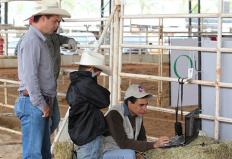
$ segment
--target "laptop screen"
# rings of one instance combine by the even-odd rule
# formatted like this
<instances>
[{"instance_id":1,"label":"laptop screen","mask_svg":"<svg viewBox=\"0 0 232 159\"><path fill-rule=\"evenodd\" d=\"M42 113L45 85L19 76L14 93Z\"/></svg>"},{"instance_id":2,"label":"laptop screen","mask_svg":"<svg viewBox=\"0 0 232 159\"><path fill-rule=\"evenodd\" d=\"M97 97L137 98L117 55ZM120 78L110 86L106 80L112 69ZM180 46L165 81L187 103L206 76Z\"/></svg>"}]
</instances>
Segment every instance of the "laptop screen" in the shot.
<instances>
[{"instance_id":1,"label":"laptop screen","mask_svg":"<svg viewBox=\"0 0 232 159\"><path fill-rule=\"evenodd\" d=\"M201 119L199 118L200 110L199 108L198 108L194 110L185 116L185 144L188 144L189 143L197 137L201 126Z\"/></svg>"}]
</instances>

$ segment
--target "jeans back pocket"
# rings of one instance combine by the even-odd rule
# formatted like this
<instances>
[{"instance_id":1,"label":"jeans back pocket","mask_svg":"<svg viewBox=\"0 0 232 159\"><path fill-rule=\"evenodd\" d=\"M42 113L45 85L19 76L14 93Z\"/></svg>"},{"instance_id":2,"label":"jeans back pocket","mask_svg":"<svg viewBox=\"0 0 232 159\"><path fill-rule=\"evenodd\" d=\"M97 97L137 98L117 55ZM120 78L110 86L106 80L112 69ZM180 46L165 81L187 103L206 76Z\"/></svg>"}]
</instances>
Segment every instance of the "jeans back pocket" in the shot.
<instances>
[{"instance_id":1,"label":"jeans back pocket","mask_svg":"<svg viewBox=\"0 0 232 159\"><path fill-rule=\"evenodd\" d=\"M25 115L29 115L29 114L26 108L27 106L28 103L29 105L29 97L19 97L16 102L15 105L14 111L15 111L16 116L20 119Z\"/></svg>"}]
</instances>

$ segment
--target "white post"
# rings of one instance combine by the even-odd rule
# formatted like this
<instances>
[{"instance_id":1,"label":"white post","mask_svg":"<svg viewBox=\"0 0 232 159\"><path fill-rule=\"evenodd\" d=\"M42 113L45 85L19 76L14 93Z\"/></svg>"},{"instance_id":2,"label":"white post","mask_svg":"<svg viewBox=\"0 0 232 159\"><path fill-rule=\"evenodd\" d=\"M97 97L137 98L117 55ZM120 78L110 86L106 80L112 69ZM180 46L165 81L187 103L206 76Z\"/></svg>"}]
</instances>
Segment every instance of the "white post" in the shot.
<instances>
[{"instance_id":1,"label":"white post","mask_svg":"<svg viewBox=\"0 0 232 159\"><path fill-rule=\"evenodd\" d=\"M118 97L117 102L121 101L121 78L120 74L122 69L122 49L121 45L123 40L123 31L124 19L120 18L120 27L119 32L120 30L119 35L119 51L118 55L119 53L118 70L118 77L117 75L118 79ZM122 0L122 2L120 10L121 15L124 14L124 1Z\"/></svg>"},{"instance_id":2,"label":"white post","mask_svg":"<svg viewBox=\"0 0 232 159\"><path fill-rule=\"evenodd\" d=\"M113 23L114 25L114 18L111 22L110 37L110 49L109 60L109 64L110 68L113 68L113 60L114 42L113 43L114 35L114 28ZM111 100L113 96L112 95L113 90L112 86L113 84L113 80L112 76L109 76L109 90L111 93ZM111 6L114 6L114 1L111 1ZM111 12L113 11L111 8ZM110 107L112 104L111 102L111 104ZM113 73L113 70L112 71Z\"/></svg>"},{"instance_id":3,"label":"white post","mask_svg":"<svg viewBox=\"0 0 232 159\"><path fill-rule=\"evenodd\" d=\"M108 19L106 26L105 26L103 31L98 41L97 48L95 48L94 52L97 52L101 45L105 36L105 34L106 34L109 27L113 19L116 9L116 7L114 7L113 11Z\"/></svg>"},{"instance_id":4,"label":"white post","mask_svg":"<svg viewBox=\"0 0 232 159\"><path fill-rule=\"evenodd\" d=\"M119 51L119 11L120 7L118 4L114 17L114 38L113 55L113 67L112 71L113 75L112 80L113 84L112 82L112 105L114 105L118 103L118 78L119 74L118 69Z\"/></svg>"},{"instance_id":5,"label":"white post","mask_svg":"<svg viewBox=\"0 0 232 159\"><path fill-rule=\"evenodd\" d=\"M221 15L223 11L223 0L221 0L219 1L218 20L218 26L217 43L217 47L216 70L216 87L215 85L216 93L215 109L215 113L214 130L214 137L215 139L219 139L219 120L218 120L220 112L220 90L219 83L221 79L221 52L220 48L222 47L222 19Z\"/></svg>"},{"instance_id":6,"label":"white post","mask_svg":"<svg viewBox=\"0 0 232 159\"><path fill-rule=\"evenodd\" d=\"M159 49L159 60L158 71L158 75L162 77L163 75L163 51L164 51L163 49ZM163 81L162 80L158 82L158 97L157 104L161 106L162 106L162 102L163 88L162 83L163 85ZM159 34L158 39L159 45L163 45L163 18L160 18L159 21Z\"/></svg>"}]
</instances>

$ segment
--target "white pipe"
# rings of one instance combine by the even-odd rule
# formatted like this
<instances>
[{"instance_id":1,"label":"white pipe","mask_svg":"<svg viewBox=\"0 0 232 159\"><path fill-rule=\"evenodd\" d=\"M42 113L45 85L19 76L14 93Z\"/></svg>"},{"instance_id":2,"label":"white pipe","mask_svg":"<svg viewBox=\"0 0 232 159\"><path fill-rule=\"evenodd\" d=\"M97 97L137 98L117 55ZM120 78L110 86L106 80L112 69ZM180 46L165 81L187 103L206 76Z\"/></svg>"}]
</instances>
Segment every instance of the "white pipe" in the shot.
<instances>
[{"instance_id":1,"label":"white pipe","mask_svg":"<svg viewBox=\"0 0 232 159\"><path fill-rule=\"evenodd\" d=\"M27 30L27 27L14 26L9 24L0 24L0 29L9 30Z\"/></svg>"},{"instance_id":2,"label":"white pipe","mask_svg":"<svg viewBox=\"0 0 232 159\"><path fill-rule=\"evenodd\" d=\"M179 50L196 51L213 52L217 52L219 50L223 53L230 53L232 52L232 48L218 48L214 47L216 48L201 47L197 47L187 46L189 47L183 46L174 46L158 45L141 45L137 44L137 45L126 44L122 44L122 47L129 48L141 48L156 49L154 48L159 49L166 49Z\"/></svg>"},{"instance_id":3,"label":"white pipe","mask_svg":"<svg viewBox=\"0 0 232 159\"><path fill-rule=\"evenodd\" d=\"M2 127L0 125L0 130L5 131L19 135L22 135L22 133L18 131L13 130L8 128Z\"/></svg>"},{"instance_id":4,"label":"white pipe","mask_svg":"<svg viewBox=\"0 0 232 159\"><path fill-rule=\"evenodd\" d=\"M98 46L97 45L85 44L86 45L82 44L77 44L77 47L84 48L98 48ZM102 48L109 49L110 47L110 45L101 45L100 48Z\"/></svg>"},{"instance_id":5,"label":"white pipe","mask_svg":"<svg viewBox=\"0 0 232 159\"><path fill-rule=\"evenodd\" d=\"M113 43L114 35L114 30L113 21L111 22L110 37L110 51L109 60L109 64L110 68L113 68L113 56L114 42ZM112 87L113 83L113 79L112 76L109 76L109 90L111 93L113 89ZM114 1L111 1L111 6L114 6ZM111 95L110 99L112 100L112 92ZM113 10L113 8L111 8L111 13ZM110 104L110 108L112 105L113 104Z\"/></svg>"},{"instance_id":6,"label":"white pipe","mask_svg":"<svg viewBox=\"0 0 232 159\"><path fill-rule=\"evenodd\" d=\"M131 78L142 79L150 81L155 81L160 80L174 82L178 82L178 78L167 77L163 77L151 75L136 74L128 73L120 73L120 76L125 77ZM190 81L184 80L185 83L192 84L204 85L206 86L215 87L217 84L219 87L232 88L232 83L215 82L211 81L196 80L192 80Z\"/></svg>"},{"instance_id":7,"label":"white pipe","mask_svg":"<svg viewBox=\"0 0 232 159\"><path fill-rule=\"evenodd\" d=\"M97 48L93 51L96 52L97 52L100 47L102 43L106 33L110 25L115 14L117 8L115 7L113 11L108 19L106 26L105 26L103 31L98 41Z\"/></svg>"},{"instance_id":8,"label":"white pipe","mask_svg":"<svg viewBox=\"0 0 232 159\"><path fill-rule=\"evenodd\" d=\"M56 141L57 143L59 139L64 128L65 128L65 124L67 124L68 123L69 109L68 109L63 120L62 119L62 124L59 130L58 131L58 132L55 137L51 146L51 152L55 151L54 150L54 147L56 143Z\"/></svg>"},{"instance_id":9,"label":"white pipe","mask_svg":"<svg viewBox=\"0 0 232 159\"><path fill-rule=\"evenodd\" d=\"M147 107L148 109L149 110L161 112L169 113L171 114L175 114L175 112L176 114L175 109L165 108L154 106L149 106ZM212 115L200 114L199 117L203 119L210 120L214 120L217 119L213 116ZM232 123L232 119L231 118L221 117L219 115L218 120L218 121L226 123ZM187 111L183 111L183 115L187 115L189 112ZM178 113L179 114L181 114L180 110Z\"/></svg>"},{"instance_id":10,"label":"white pipe","mask_svg":"<svg viewBox=\"0 0 232 159\"><path fill-rule=\"evenodd\" d=\"M64 18L64 21L67 22L91 22L102 21L106 21L109 19L105 18L90 18L76 19L68 19Z\"/></svg>"},{"instance_id":11,"label":"white pipe","mask_svg":"<svg viewBox=\"0 0 232 159\"><path fill-rule=\"evenodd\" d=\"M0 30L0 34L6 34L19 33L23 33L21 34L25 33L26 30Z\"/></svg>"},{"instance_id":12,"label":"white pipe","mask_svg":"<svg viewBox=\"0 0 232 159\"><path fill-rule=\"evenodd\" d=\"M200 17L205 18L218 18L218 14L216 13L206 13L204 14L154 14L138 15L125 15L121 16L121 18L126 19L139 19L156 18L202 18ZM221 17L231 18L232 16L232 14L221 14Z\"/></svg>"},{"instance_id":13,"label":"white pipe","mask_svg":"<svg viewBox=\"0 0 232 159\"><path fill-rule=\"evenodd\" d=\"M6 79L0 79L0 82L5 82L13 84L18 84L19 86L19 81L10 80Z\"/></svg>"},{"instance_id":14,"label":"white pipe","mask_svg":"<svg viewBox=\"0 0 232 159\"><path fill-rule=\"evenodd\" d=\"M119 26L120 28L119 23L119 9L120 9L118 5L117 8L117 9L115 13L114 20L114 39L113 43L114 41L113 58L113 67L112 72L113 74L112 79L113 77L112 86L112 102L111 100L112 105L114 105L118 103L118 74L119 76L118 69L118 65L119 61L118 63L119 57Z\"/></svg>"},{"instance_id":15,"label":"white pipe","mask_svg":"<svg viewBox=\"0 0 232 159\"><path fill-rule=\"evenodd\" d=\"M218 23L218 27L217 42L217 47L216 62L216 84L215 88L216 90L215 94L216 92L215 111L214 129L214 138L218 140L219 138L219 123L218 118L220 115L220 87L218 85L221 79L221 52L220 50L222 46L222 19L221 15L223 11L223 0L220 0L219 3Z\"/></svg>"},{"instance_id":16,"label":"white pipe","mask_svg":"<svg viewBox=\"0 0 232 159\"><path fill-rule=\"evenodd\" d=\"M7 104L1 103L0 104L3 108L4 107L12 109L14 109L14 105Z\"/></svg>"},{"instance_id":17,"label":"white pipe","mask_svg":"<svg viewBox=\"0 0 232 159\"><path fill-rule=\"evenodd\" d=\"M159 60L158 71L158 75L162 77L163 75L163 51L165 50L161 49L159 51ZM159 34L158 39L159 45L163 45L163 18L160 18L159 21L159 26L160 26L159 30ZM161 99L163 92L163 82L161 79L158 83L158 99L157 97L158 101L157 102L159 103L156 103L162 106L161 101L162 101Z\"/></svg>"},{"instance_id":18,"label":"white pipe","mask_svg":"<svg viewBox=\"0 0 232 159\"><path fill-rule=\"evenodd\" d=\"M117 74L118 80L118 86L117 97L118 97L117 101L120 101L121 99L121 77L119 75L121 73L122 69L122 49L121 45L123 42L123 29L124 19L120 18L119 31L119 42L118 57L119 61L118 59L118 75ZM124 1L122 0L122 4L119 6L121 6L120 11L120 15L124 15Z\"/></svg>"},{"instance_id":19,"label":"white pipe","mask_svg":"<svg viewBox=\"0 0 232 159\"><path fill-rule=\"evenodd\" d=\"M13 85L9 84L11 85L0 85L0 88L17 88L19 86L17 85L11 84Z\"/></svg>"},{"instance_id":20,"label":"white pipe","mask_svg":"<svg viewBox=\"0 0 232 159\"><path fill-rule=\"evenodd\" d=\"M65 68L61 68L62 71L67 73L71 73L72 72L77 71L77 69L71 69ZM101 76L108 76L108 75L102 72L100 75ZM76 64L76 62L73 63Z\"/></svg>"},{"instance_id":21,"label":"white pipe","mask_svg":"<svg viewBox=\"0 0 232 159\"><path fill-rule=\"evenodd\" d=\"M195 51L212 52L217 52L218 49L222 51L220 52L224 52L228 53L232 52L232 48L214 48L200 47L184 46L174 46L158 45L141 45L137 44L137 45L126 44L122 44L122 47L127 48L142 48L155 49L153 48L159 49L163 49L180 50Z\"/></svg>"}]
</instances>

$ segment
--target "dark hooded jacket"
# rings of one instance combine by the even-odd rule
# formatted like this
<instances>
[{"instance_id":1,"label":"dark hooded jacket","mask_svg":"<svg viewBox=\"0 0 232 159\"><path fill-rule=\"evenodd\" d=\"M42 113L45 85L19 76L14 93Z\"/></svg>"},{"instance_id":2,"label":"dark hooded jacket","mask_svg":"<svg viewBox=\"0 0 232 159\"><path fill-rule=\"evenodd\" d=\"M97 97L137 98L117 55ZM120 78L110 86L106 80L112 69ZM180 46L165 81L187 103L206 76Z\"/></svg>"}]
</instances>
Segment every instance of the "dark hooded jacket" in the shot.
<instances>
[{"instance_id":1,"label":"dark hooded jacket","mask_svg":"<svg viewBox=\"0 0 232 159\"><path fill-rule=\"evenodd\" d=\"M67 92L66 99L70 107L69 114L69 118L68 131L71 138L74 143L80 146L88 143L95 139L96 137L104 134L106 130L106 124L103 113L100 110L100 109L108 107L110 103L110 93L107 89L103 87L98 84L96 78L93 78L91 72L87 71L77 71L70 73L71 83Z\"/></svg>"}]
</instances>

